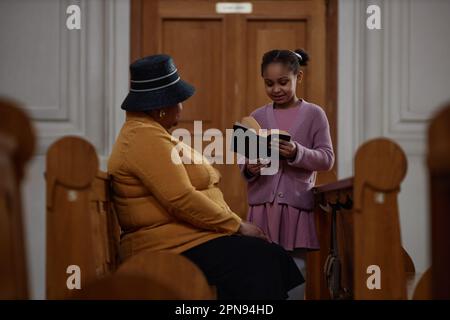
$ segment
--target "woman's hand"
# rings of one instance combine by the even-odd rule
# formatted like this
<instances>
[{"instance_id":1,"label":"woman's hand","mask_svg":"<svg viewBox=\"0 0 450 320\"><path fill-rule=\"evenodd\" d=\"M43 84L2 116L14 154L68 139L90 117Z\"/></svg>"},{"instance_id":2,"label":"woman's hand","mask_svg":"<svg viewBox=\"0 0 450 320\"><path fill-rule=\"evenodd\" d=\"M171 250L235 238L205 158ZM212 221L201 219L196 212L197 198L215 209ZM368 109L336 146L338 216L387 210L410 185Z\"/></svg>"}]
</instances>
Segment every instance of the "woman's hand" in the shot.
<instances>
[{"instance_id":1,"label":"woman's hand","mask_svg":"<svg viewBox=\"0 0 450 320\"><path fill-rule=\"evenodd\" d=\"M291 141L289 141L278 139L274 139L271 145L271 148L275 149L276 148L275 143L278 142L278 146L279 154L285 158L290 160L295 158L297 154L297 147L295 143Z\"/></svg>"},{"instance_id":2,"label":"woman's hand","mask_svg":"<svg viewBox=\"0 0 450 320\"><path fill-rule=\"evenodd\" d=\"M242 221L239 229L237 233L246 236L255 237L263 239L270 242L269 240L262 230L258 227L250 222Z\"/></svg>"}]
</instances>

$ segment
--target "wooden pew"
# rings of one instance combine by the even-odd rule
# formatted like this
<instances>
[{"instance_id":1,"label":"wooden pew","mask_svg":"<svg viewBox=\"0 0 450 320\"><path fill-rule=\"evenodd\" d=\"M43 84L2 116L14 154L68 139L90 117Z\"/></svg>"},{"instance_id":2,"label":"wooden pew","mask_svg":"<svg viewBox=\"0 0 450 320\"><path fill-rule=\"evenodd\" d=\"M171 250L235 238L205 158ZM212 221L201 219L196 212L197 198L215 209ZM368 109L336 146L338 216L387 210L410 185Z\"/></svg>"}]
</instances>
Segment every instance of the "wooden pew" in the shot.
<instances>
[{"instance_id":1,"label":"wooden pew","mask_svg":"<svg viewBox=\"0 0 450 320\"><path fill-rule=\"evenodd\" d=\"M314 188L316 200L316 226L321 246L321 250L308 252L307 259L308 276L306 286L306 299L407 299L407 282L414 274L415 270L411 259L401 245L401 238L397 198L400 189L400 185L406 174L407 166L406 156L400 147L391 140L380 138L366 142L358 149L354 161L354 177L323 185ZM324 269L330 251L331 241L332 211L334 207L337 211L336 216L336 236L340 270L330 281L336 281L336 290L330 291L325 275ZM381 283L381 289L369 289L367 285L368 278L377 272L372 269L379 267Z\"/></svg>"},{"instance_id":2,"label":"wooden pew","mask_svg":"<svg viewBox=\"0 0 450 320\"><path fill-rule=\"evenodd\" d=\"M428 140L427 161L429 180L431 235L432 264L421 277L415 289L413 299L418 300L441 299L450 299L450 276L447 271L450 270L450 236L448 230L450 227L450 156L450 104L441 110L431 119L428 131Z\"/></svg>"},{"instance_id":3,"label":"wooden pew","mask_svg":"<svg viewBox=\"0 0 450 320\"><path fill-rule=\"evenodd\" d=\"M216 298L214 288L209 286L202 272L185 257L169 253L157 252L145 252L121 262L118 253L120 234L120 228L113 210L110 182L106 173L99 170L98 158L94 148L89 142L78 137L64 137L53 144L48 150L46 170L47 198L47 298L52 299L74 298L79 299L212 299ZM68 267L76 265L81 272L81 289L69 289L66 282L71 275L67 273Z\"/></svg>"},{"instance_id":4,"label":"wooden pew","mask_svg":"<svg viewBox=\"0 0 450 320\"><path fill-rule=\"evenodd\" d=\"M431 237L432 264L430 269L425 275L419 284L421 284L420 290L417 294L417 297L431 296L434 299L450 299L450 189L450 105L447 105L435 115L430 123L428 131L428 146L427 163L429 175L430 197Z\"/></svg>"},{"instance_id":5,"label":"wooden pew","mask_svg":"<svg viewBox=\"0 0 450 320\"><path fill-rule=\"evenodd\" d=\"M35 143L35 137L31 122L27 116L15 102L0 99L0 106L0 221L0 299L28 299L28 285L26 261L24 244L23 220L21 186L24 176L25 166L32 156Z\"/></svg>"}]
</instances>

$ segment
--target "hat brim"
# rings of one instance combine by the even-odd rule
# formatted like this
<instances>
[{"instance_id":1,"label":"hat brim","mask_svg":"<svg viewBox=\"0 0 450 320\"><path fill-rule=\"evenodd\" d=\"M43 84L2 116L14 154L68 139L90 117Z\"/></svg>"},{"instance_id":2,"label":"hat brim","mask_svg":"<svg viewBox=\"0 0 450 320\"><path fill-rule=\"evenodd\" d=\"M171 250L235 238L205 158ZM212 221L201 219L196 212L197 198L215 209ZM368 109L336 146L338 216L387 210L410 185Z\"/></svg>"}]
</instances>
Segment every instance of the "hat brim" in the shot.
<instances>
[{"instance_id":1,"label":"hat brim","mask_svg":"<svg viewBox=\"0 0 450 320\"><path fill-rule=\"evenodd\" d=\"M175 105L186 100L195 93L195 88L191 85L181 79L175 84L165 88L157 90L145 92L136 92L130 91L121 106L121 109L128 111L145 111L157 109Z\"/></svg>"}]
</instances>

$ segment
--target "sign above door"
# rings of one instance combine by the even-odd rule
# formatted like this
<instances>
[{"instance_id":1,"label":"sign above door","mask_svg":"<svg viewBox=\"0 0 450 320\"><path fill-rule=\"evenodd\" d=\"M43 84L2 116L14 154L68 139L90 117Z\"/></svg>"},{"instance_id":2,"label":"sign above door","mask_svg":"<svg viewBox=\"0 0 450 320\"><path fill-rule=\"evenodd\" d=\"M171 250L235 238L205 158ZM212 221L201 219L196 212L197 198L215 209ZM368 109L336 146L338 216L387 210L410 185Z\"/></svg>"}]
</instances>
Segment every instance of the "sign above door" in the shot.
<instances>
[{"instance_id":1,"label":"sign above door","mask_svg":"<svg viewBox=\"0 0 450 320\"><path fill-rule=\"evenodd\" d=\"M216 5L216 12L222 14L247 14L252 13L253 7L252 8L252 3L248 2L241 2L237 3L233 2L218 2Z\"/></svg>"}]
</instances>

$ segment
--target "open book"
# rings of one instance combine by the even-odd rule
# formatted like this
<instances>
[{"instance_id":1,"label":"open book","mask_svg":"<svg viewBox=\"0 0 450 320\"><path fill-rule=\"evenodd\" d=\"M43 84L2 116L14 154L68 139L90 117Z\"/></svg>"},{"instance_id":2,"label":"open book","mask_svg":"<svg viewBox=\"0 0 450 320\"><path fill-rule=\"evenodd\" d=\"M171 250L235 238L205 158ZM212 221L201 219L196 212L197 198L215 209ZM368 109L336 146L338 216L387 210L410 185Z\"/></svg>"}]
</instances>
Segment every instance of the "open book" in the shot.
<instances>
[{"instance_id":1,"label":"open book","mask_svg":"<svg viewBox=\"0 0 450 320\"><path fill-rule=\"evenodd\" d=\"M282 140L291 141L291 135L286 131L275 129L261 129L260 124L251 116L242 118L241 122L236 122L233 126L232 147L232 151L242 155L248 159L263 159L270 158L272 151L270 148L270 143L275 138ZM279 159L285 159L280 154Z\"/></svg>"}]
</instances>

